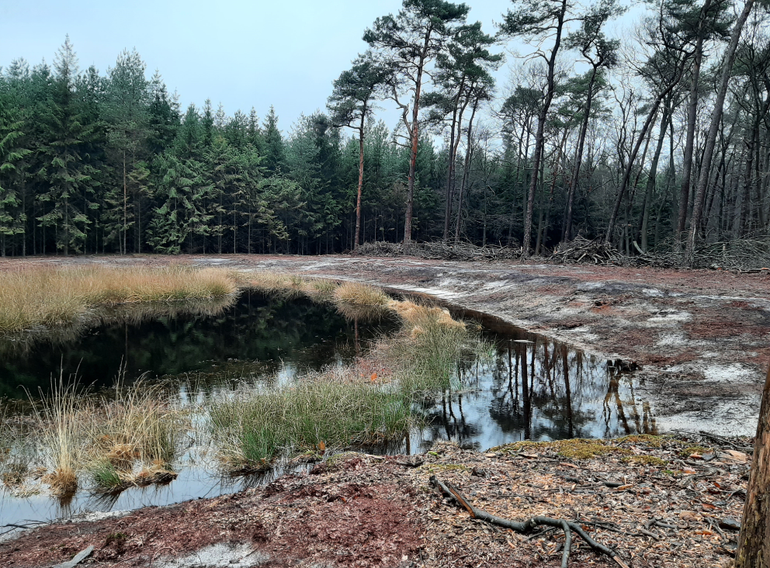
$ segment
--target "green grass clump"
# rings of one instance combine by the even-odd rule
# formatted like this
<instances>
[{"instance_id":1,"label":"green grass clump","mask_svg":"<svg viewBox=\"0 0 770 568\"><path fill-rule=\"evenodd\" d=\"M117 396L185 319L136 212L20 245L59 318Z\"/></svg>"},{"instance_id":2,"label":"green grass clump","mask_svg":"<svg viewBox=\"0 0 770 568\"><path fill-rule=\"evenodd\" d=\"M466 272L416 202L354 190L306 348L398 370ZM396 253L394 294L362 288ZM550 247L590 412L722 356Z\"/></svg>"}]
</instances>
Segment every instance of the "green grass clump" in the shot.
<instances>
[{"instance_id":1,"label":"green grass clump","mask_svg":"<svg viewBox=\"0 0 770 568\"><path fill-rule=\"evenodd\" d=\"M97 487L107 491L114 491L120 489L125 485L115 465L108 461L97 462L92 468L91 473L92 477Z\"/></svg>"},{"instance_id":2,"label":"green grass clump","mask_svg":"<svg viewBox=\"0 0 770 568\"><path fill-rule=\"evenodd\" d=\"M232 468L266 468L277 456L295 454L309 449L326 448L342 449L379 444L406 435L411 422L410 405L395 391L378 385L342 381L335 377L326 376L316 380L305 380L290 388L266 390L255 387L243 390L214 403L209 410L214 439L219 444L227 465Z\"/></svg>"}]
</instances>

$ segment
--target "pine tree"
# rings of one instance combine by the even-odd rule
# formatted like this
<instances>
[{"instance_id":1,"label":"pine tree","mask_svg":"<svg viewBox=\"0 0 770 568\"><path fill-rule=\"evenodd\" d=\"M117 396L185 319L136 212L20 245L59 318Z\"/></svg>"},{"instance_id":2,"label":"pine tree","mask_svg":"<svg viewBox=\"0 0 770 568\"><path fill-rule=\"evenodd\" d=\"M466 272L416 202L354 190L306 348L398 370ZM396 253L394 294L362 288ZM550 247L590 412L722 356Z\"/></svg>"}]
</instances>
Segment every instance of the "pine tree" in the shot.
<instances>
[{"instance_id":1,"label":"pine tree","mask_svg":"<svg viewBox=\"0 0 770 568\"><path fill-rule=\"evenodd\" d=\"M124 51L119 55L115 67L109 70L109 80L104 114L109 127L109 141L113 151L113 161L120 177L108 193L108 202L113 208L120 207L119 211L112 210L111 216L114 222L120 219L120 225L113 224L110 234L117 238L121 254L128 254L128 232L137 222L141 211L143 198L147 190L146 186L131 184L131 172L142 159L145 149L145 143L149 134L149 120L148 109L150 100L147 81L145 75L146 65L135 50L131 52ZM137 226L135 233L135 248L138 253L142 241L141 226Z\"/></svg>"},{"instance_id":2,"label":"pine tree","mask_svg":"<svg viewBox=\"0 0 770 568\"><path fill-rule=\"evenodd\" d=\"M16 183L21 173L18 168L25 158L31 154L31 150L23 146L24 140L24 134L22 130L24 124L19 107L13 107L6 81L0 78L0 254L6 257L7 243L7 238L25 234L26 215L22 205L22 197Z\"/></svg>"},{"instance_id":3,"label":"pine tree","mask_svg":"<svg viewBox=\"0 0 770 568\"><path fill-rule=\"evenodd\" d=\"M416 164L420 134L419 116L422 91L426 76L426 69L435 59L452 33L452 24L464 21L469 9L465 4L455 4L441 0L404 0L402 8L396 16L389 15L377 18L371 29L366 30L363 39L380 54L384 62L390 69L390 96L402 110L402 121L408 133L410 149L406 207L404 229L404 243L411 243ZM411 103L401 102L404 96L411 98Z\"/></svg>"},{"instance_id":4,"label":"pine tree","mask_svg":"<svg viewBox=\"0 0 770 568\"><path fill-rule=\"evenodd\" d=\"M281 168L285 166L285 152L284 143L278 125L278 118L272 105L264 122L262 137L264 141L264 150L265 166L270 174L275 174L280 172Z\"/></svg>"},{"instance_id":5,"label":"pine tree","mask_svg":"<svg viewBox=\"0 0 770 568\"><path fill-rule=\"evenodd\" d=\"M45 113L42 118L47 141L41 150L43 155L43 164L38 175L50 188L37 196L46 207L37 220L45 227L54 227L56 248L67 254L71 252L82 252L86 236L86 228L91 222L79 199L83 192L88 192L92 179L82 154L83 145L92 132L86 128L84 117L75 97L75 85L78 74L77 59L68 36L57 54L54 65L55 75L52 95Z\"/></svg>"},{"instance_id":6,"label":"pine tree","mask_svg":"<svg viewBox=\"0 0 770 568\"><path fill-rule=\"evenodd\" d=\"M356 198L356 218L354 238L354 250L359 247L360 237L362 192L364 175L365 124L367 120L373 115L373 102L378 92L382 87L387 77L388 69L381 66L374 60L371 53L367 53L356 58L351 69L345 71L334 82L334 90L328 101L332 123L339 126L345 126L356 129L358 133L359 155L358 180Z\"/></svg>"}]
</instances>

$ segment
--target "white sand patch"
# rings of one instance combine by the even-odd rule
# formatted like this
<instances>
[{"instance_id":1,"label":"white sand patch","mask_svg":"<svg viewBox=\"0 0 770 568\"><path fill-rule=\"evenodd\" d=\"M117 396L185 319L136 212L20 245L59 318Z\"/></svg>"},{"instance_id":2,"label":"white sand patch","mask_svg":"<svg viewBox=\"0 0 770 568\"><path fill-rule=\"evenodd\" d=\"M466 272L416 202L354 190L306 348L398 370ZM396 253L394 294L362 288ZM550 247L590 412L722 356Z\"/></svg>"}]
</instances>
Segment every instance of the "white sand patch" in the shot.
<instances>
[{"instance_id":1,"label":"white sand patch","mask_svg":"<svg viewBox=\"0 0 770 568\"><path fill-rule=\"evenodd\" d=\"M714 434L736 436L753 436L756 432L760 400L758 395L747 395L735 399L723 400L716 404L712 401L704 401L704 407L700 410L679 413L673 416L656 417L656 424L660 432L684 431L691 432L705 431Z\"/></svg>"},{"instance_id":2,"label":"white sand patch","mask_svg":"<svg viewBox=\"0 0 770 568\"><path fill-rule=\"evenodd\" d=\"M656 347L666 347L681 346L686 344L687 340L686 336L682 333L666 333L662 334L656 343Z\"/></svg>"},{"instance_id":3,"label":"white sand patch","mask_svg":"<svg viewBox=\"0 0 770 568\"><path fill-rule=\"evenodd\" d=\"M729 383L754 383L758 377L756 370L747 367L738 363L723 365L710 365L704 371L704 376L707 381Z\"/></svg>"},{"instance_id":4,"label":"white sand patch","mask_svg":"<svg viewBox=\"0 0 770 568\"><path fill-rule=\"evenodd\" d=\"M152 565L161 568L183 568L188 567L202 568L249 567L258 566L269 561L269 557L263 553L253 550L250 545L244 544L235 545L220 543L206 547L186 556L178 558L168 558L157 560Z\"/></svg>"}]
</instances>

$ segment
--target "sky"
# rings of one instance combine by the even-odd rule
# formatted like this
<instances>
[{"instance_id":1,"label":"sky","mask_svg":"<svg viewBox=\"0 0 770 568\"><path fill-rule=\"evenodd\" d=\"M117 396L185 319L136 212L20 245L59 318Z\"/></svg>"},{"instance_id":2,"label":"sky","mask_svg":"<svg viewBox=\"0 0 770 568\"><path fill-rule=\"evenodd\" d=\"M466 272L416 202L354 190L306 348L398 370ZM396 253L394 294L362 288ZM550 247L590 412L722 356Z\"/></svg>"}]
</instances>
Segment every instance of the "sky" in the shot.
<instances>
[{"instance_id":1,"label":"sky","mask_svg":"<svg viewBox=\"0 0 770 568\"><path fill-rule=\"evenodd\" d=\"M6 67L15 59L23 57L32 66L44 60L50 65L68 33L76 52L81 70L93 65L104 75L124 49L135 49L146 63L148 79L158 69L170 93L177 92L183 111L191 102L200 107L210 98L215 111L221 102L228 116L240 109L247 114L253 106L262 118L272 104L279 118L279 127L286 132L301 115L324 109L334 81L367 46L361 39L364 31L379 16L398 13L402 0L223 0L202 2L198 0L134 0L130 2L103 0L0 0L0 66ZM510 0L470 0L469 22L481 21L486 32L494 33L503 13L512 5Z\"/></svg>"}]
</instances>

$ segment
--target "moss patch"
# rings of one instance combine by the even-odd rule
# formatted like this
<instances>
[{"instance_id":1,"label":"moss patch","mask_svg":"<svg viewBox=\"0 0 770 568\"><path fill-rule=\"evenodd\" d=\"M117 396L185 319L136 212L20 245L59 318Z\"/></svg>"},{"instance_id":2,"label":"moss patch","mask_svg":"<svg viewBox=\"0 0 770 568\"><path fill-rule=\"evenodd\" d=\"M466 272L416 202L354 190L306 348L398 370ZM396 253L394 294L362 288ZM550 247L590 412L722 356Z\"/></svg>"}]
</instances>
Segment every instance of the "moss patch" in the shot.
<instances>
[{"instance_id":1,"label":"moss patch","mask_svg":"<svg viewBox=\"0 0 770 568\"><path fill-rule=\"evenodd\" d=\"M661 467L667 465L667 461L662 459L655 456L645 455L637 455L623 458L622 462L623 461L627 463L637 463L641 465L657 466Z\"/></svg>"},{"instance_id":2,"label":"moss patch","mask_svg":"<svg viewBox=\"0 0 770 568\"><path fill-rule=\"evenodd\" d=\"M685 448L680 452L680 456L686 458L694 454L700 454L709 453L713 452L713 449L699 445L690 445Z\"/></svg>"}]
</instances>

